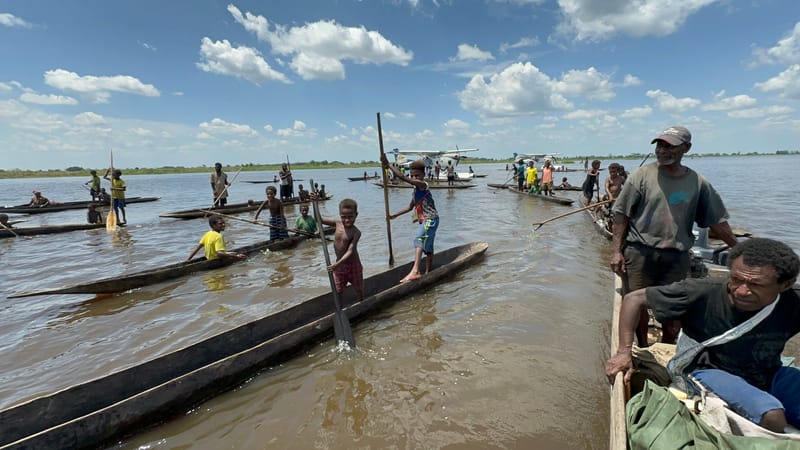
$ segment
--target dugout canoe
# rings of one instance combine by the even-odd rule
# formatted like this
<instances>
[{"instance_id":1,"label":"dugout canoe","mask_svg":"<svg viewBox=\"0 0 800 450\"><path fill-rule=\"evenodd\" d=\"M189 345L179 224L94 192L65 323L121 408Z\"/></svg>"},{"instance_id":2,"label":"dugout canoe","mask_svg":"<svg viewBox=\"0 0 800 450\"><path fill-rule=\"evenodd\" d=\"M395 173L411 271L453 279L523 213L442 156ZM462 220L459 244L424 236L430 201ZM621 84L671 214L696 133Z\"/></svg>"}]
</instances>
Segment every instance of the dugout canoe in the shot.
<instances>
[{"instance_id":1,"label":"dugout canoe","mask_svg":"<svg viewBox=\"0 0 800 450\"><path fill-rule=\"evenodd\" d=\"M348 180L351 181L363 181L380 178L380 176L376 175L372 175L374 176L360 177L348 177Z\"/></svg>"},{"instance_id":2,"label":"dugout canoe","mask_svg":"<svg viewBox=\"0 0 800 450\"><path fill-rule=\"evenodd\" d=\"M29 207L28 204L21 205L0 207L0 213L23 214L38 214L75 209L87 209L89 205L94 205L98 207L108 206L108 202L76 201L71 202L65 202L50 206L42 207ZM150 202L159 200L161 197L131 197L125 199L126 205L136 203Z\"/></svg>"},{"instance_id":3,"label":"dugout canoe","mask_svg":"<svg viewBox=\"0 0 800 450\"><path fill-rule=\"evenodd\" d=\"M557 186L552 189L555 191L582 191L582 189L580 186L576 186L564 187Z\"/></svg>"},{"instance_id":4,"label":"dugout canoe","mask_svg":"<svg viewBox=\"0 0 800 450\"><path fill-rule=\"evenodd\" d=\"M56 288L24 292L8 295L8 298L18 298L45 295L78 294L114 294L142 287L185 276L195 272L212 270L235 263L239 260L227 259L206 260L204 256L190 261L185 261L161 267L94 281L90 282ZM231 250L234 253L243 253L249 255L267 250L272 251L282 250L294 247L298 242L309 238L305 235L298 235L285 239L274 241L266 240ZM329 234L333 232L333 228L326 228L325 233Z\"/></svg>"},{"instance_id":5,"label":"dugout canoe","mask_svg":"<svg viewBox=\"0 0 800 450\"><path fill-rule=\"evenodd\" d=\"M334 302L329 291L289 308L208 338L198 343L117 372L12 406L0 412L0 448L82 448L117 445L120 439L144 428L183 414L212 397L235 388L259 371L287 360L302 350L333 335ZM342 309L353 323L412 294L437 285L478 262L486 252L488 243L474 242L436 253L432 271L419 279L400 284L399 280L407 274L413 262L398 266L365 279L365 298L359 302L351 285L341 295ZM258 376L269 376L269 371Z\"/></svg>"},{"instance_id":6,"label":"dugout canoe","mask_svg":"<svg viewBox=\"0 0 800 450\"><path fill-rule=\"evenodd\" d=\"M610 218L596 212L593 207L584 211L592 222L597 230L608 240L612 240L613 236L613 232L611 230ZM578 205L582 207L589 205L584 205L584 199L583 192L577 195L578 201ZM597 207L602 208L603 206Z\"/></svg>"},{"instance_id":7,"label":"dugout canoe","mask_svg":"<svg viewBox=\"0 0 800 450\"><path fill-rule=\"evenodd\" d=\"M256 184L280 183L280 180L244 180L243 182L247 183ZM293 179L293 182L297 182L304 181L303 179Z\"/></svg>"},{"instance_id":8,"label":"dugout canoe","mask_svg":"<svg viewBox=\"0 0 800 450\"><path fill-rule=\"evenodd\" d=\"M574 200L562 197L556 196L552 196L537 194L532 193L518 190L515 186L512 186L507 189L518 194L536 198L543 200L560 204L568 206L574 204Z\"/></svg>"},{"instance_id":9,"label":"dugout canoe","mask_svg":"<svg viewBox=\"0 0 800 450\"><path fill-rule=\"evenodd\" d=\"M428 189L464 189L478 186L476 184L466 183L460 183L449 185L445 182L444 183L440 182L428 182ZM410 184L404 182L402 183L389 183L388 186L390 188L413 188L414 186ZM384 184L381 182L375 182L372 184L383 188Z\"/></svg>"},{"instance_id":10,"label":"dugout canoe","mask_svg":"<svg viewBox=\"0 0 800 450\"><path fill-rule=\"evenodd\" d=\"M242 203L230 204L220 208L214 208L204 207L160 214L158 217L182 219L184 220L208 217L208 213L204 212L204 210L217 212L228 215L252 211L256 211L260 205L262 201L257 201L249 200L248 202ZM287 206L299 204L309 204L310 200L301 201L295 196L292 200L283 200L283 205ZM333 195L327 195L325 199L320 199L317 201L323 201L331 199Z\"/></svg>"},{"instance_id":11,"label":"dugout canoe","mask_svg":"<svg viewBox=\"0 0 800 450\"><path fill-rule=\"evenodd\" d=\"M100 228L105 228L105 224L72 224L17 228L11 228L11 230L19 236L28 236L46 234L52 234L69 232L74 231L88 230ZM15 237L11 231L4 229L0 226L0 238L6 238Z\"/></svg>"},{"instance_id":12,"label":"dugout canoe","mask_svg":"<svg viewBox=\"0 0 800 450\"><path fill-rule=\"evenodd\" d=\"M508 184L488 183L487 182L487 186L492 188L501 189L506 189L510 187L512 185Z\"/></svg>"}]
</instances>

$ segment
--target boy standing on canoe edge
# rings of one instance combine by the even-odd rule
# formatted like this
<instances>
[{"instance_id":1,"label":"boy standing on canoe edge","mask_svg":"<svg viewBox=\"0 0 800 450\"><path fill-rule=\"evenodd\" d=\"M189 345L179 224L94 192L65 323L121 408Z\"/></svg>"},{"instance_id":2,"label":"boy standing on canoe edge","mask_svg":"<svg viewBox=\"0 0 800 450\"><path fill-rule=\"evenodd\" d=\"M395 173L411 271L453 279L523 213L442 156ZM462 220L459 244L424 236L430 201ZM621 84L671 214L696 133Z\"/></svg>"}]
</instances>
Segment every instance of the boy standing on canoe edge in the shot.
<instances>
[{"instance_id":1,"label":"boy standing on canoe edge","mask_svg":"<svg viewBox=\"0 0 800 450\"><path fill-rule=\"evenodd\" d=\"M257 221L262 210L267 206L270 212L270 240L289 239L286 219L284 214L282 201L276 198L277 190L273 185L266 188L266 194L267 198L263 201L257 210L254 219Z\"/></svg>"},{"instance_id":2,"label":"boy standing on canoe edge","mask_svg":"<svg viewBox=\"0 0 800 450\"><path fill-rule=\"evenodd\" d=\"M357 246L361 236L361 232L355 225L355 221L358 215L356 200L346 198L339 203L339 219L321 217L321 224L335 226L334 241L334 249L337 260L326 269L332 273L336 290L340 297L349 282L356 291L358 300L362 300L364 292L363 267L358 253ZM311 193L313 199L317 199L318 193Z\"/></svg>"},{"instance_id":3,"label":"boy standing on canoe edge","mask_svg":"<svg viewBox=\"0 0 800 450\"><path fill-rule=\"evenodd\" d=\"M212 216L209 220L210 231L206 232L201 239L198 246L193 250L187 259L188 262L196 255L199 250L205 248L205 256L207 260L224 259L241 260L246 258L246 255L241 253L233 253L225 251L225 245L224 240L221 234L225 227L225 223L223 218L218 216Z\"/></svg>"},{"instance_id":4,"label":"boy standing on canoe edge","mask_svg":"<svg viewBox=\"0 0 800 450\"><path fill-rule=\"evenodd\" d=\"M428 184L424 181L425 169L425 163L421 160L413 161L410 165L410 177L406 177L395 167L389 165L384 154L381 158L384 167L388 167L397 178L414 186L412 197L408 207L394 214L389 214L389 219L393 219L410 211L414 210L413 221L419 224L418 230L414 239L415 253L414 265L408 275L401 279L401 283L421 278L420 268L422 253L426 253L426 273L431 271L434 253L434 241L439 222L439 218L431 192L428 188Z\"/></svg>"}]
</instances>

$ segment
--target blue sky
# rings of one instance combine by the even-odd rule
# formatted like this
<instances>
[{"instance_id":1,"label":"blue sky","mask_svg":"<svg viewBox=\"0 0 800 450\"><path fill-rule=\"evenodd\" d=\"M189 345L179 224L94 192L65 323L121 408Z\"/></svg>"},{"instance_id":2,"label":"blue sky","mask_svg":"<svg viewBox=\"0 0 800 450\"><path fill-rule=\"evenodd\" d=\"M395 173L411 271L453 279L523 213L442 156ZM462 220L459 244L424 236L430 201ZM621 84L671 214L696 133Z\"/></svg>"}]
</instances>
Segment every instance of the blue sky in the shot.
<instances>
[{"instance_id":1,"label":"blue sky","mask_svg":"<svg viewBox=\"0 0 800 450\"><path fill-rule=\"evenodd\" d=\"M385 148L445 150L457 147L481 148L475 156L510 158L513 153L553 152L568 156L648 152L650 139L667 126L681 123L694 133L693 153L800 150L800 2L793 0L557 0L254 1L122 0L0 0L0 168L52 169L72 166L103 167L113 147L116 166L124 167L195 166L221 161L226 165L318 160L360 161L378 159L376 112L381 112Z\"/></svg>"}]
</instances>

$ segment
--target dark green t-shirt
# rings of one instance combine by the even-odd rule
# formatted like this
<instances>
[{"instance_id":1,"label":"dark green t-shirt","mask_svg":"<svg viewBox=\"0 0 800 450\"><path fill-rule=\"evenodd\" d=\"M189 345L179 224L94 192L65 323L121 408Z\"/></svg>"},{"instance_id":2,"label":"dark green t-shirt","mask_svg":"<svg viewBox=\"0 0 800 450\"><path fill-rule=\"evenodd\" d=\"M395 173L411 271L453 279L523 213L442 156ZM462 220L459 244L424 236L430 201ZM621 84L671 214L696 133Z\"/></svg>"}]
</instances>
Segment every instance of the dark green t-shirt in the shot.
<instances>
[{"instance_id":1,"label":"dark green t-shirt","mask_svg":"<svg viewBox=\"0 0 800 450\"><path fill-rule=\"evenodd\" d=\"M786 342L800 331L800 298L795 290L789 289L781 295L772 313L747 333L730 342L707 348L687 367L687 371L703 368L716 368L741 377L760 389L768 391L774 374L781 364L780 357ZM647 302L658 321L680 320L683 332L698 342L717 336L742 323L757 313L740 311L734 307L728 297L726 280L688 279L665 286L648 287L646 291Z\"/></svg>"}]
</instances>

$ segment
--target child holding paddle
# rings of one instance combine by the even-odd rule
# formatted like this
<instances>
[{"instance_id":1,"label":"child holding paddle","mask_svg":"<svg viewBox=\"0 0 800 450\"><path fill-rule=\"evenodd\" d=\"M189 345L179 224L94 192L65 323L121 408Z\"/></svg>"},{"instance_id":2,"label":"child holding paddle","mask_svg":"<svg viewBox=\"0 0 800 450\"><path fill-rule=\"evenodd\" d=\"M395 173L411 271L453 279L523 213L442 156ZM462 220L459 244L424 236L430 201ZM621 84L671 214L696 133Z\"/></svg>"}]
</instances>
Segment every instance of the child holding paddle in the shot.
<instances>
[{"instance_id":1,"label":"child holding paddle","mask_svg":"<svg viewBox=\"0 0 800 450\"><path fill-rule=\"evenodd\" d=\"M352 285L357 294L358 300L362 300L364 292L363 268L357 248L361 235L360 231L355 225L355 221L358 215L357 201L348 198L342 200L339 204L339 219L320 217L322 225L335 226L334 239L334 246L336 261L328 266L327 270L332 273L336 291L341 296L348 283ZM319 192L311 194L313 199L319 198Z\"/></svg>"},{"instance_id":2,"label":"child holding paddle","mask_svg":"<svg viewBox=\"0 0 800 450\"><path fill-rule=\"evenodd\" d=\"M122 171L119 169L114 169L112 173L112 178L110 179L111 187L111 196L113 203L113 208L118 225L126 225L125 198L126 184L121 178ZM122 221L119 220L119 214L120 210L122 214ZM108 180L108 171L103 177Z\"/></svg>"},{"instance_id":3,"label":"child holding paddle","mask_svg":"<svg viewBox=\"0 0 800 450\"><path fill-rule=\"evenodd\" d=\"M275 198L278 190L273 186L266 187L266 194L267 198L263 201L257 210L254 218L257 222L260 213L266 205L270 212L270 240L286 239L289 238L286 219L284 214L282 200Z\"/></svg>"},{"instance_id":4,"label":"child holding paddle","mask_svg":"<svg viewBox=\"0 0 800 450\"><path fill-rule=\"evenodd\" d=\"M389 219L393 219L414 209L414 222L419 224L418 230L414 239L415 253L415 259L411 271L400 281L401 283L411 281L421 277L420 268L422 253L426 253L426 273L431 271L434 252L434 241L439 222L439 218L431 192L428 188L428 184L424 181L425 171L425 163L421 160L413 161L410 165L410 177L405 176L395 166L390 166L386 157L382 153L381 162L399 179L414 186L412 197L408 207L394 214L389 214Z\"/></svg>"}]
</instances>

